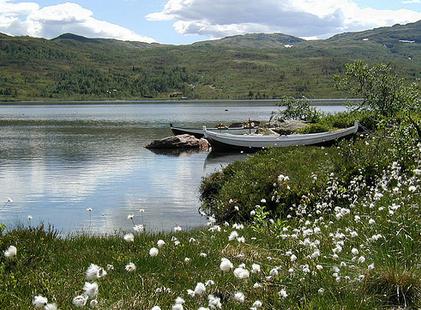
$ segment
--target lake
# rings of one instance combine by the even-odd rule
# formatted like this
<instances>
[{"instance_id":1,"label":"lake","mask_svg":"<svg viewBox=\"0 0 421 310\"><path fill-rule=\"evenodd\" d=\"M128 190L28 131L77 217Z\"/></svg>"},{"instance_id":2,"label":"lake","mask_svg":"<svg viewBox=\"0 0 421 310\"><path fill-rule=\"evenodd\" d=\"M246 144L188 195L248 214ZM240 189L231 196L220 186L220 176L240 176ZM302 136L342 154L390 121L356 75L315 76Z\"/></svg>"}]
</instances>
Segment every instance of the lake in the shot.
<instances>
[{"instance_id":1,"label":"lake","mask_svg":"<svg viewBox=\"0 0 421 310\"><path fill-rule=\"evenodd\" d=\"M178 103L59 105L0 105L0 222L12 227L19 224L26 225L50 224L64 234L75 232L109 233L131 230L133 223L126 217L133 213L135 224L144 224L148 231L166 231L177 225L187 229L203 225L206 219L198 214L199 205L198 189L202 177L230 162L243 158L248 155L238 154L215 158L207 152L172 154L157 154L143 147L151 141L171 135L169 123L191 127L248 120L267 120L276 106L268 103L209 102L205 103ZM319 106L321 110L331 113L346 110L344 106ZM13 202L6 202L10 196Z\"/></svg>"}]
</instances>

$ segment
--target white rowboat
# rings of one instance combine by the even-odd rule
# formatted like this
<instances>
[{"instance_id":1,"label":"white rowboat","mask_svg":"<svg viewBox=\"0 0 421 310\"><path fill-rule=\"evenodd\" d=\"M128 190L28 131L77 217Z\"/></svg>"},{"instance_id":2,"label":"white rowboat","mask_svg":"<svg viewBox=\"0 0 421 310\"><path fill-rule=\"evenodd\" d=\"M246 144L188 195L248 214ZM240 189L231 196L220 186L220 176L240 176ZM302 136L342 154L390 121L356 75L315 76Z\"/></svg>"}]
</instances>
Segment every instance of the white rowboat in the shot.
<instances>
[{"instance_id":1,"label":"white rowboat","mask_svg":"<svg viewBox=\"0 0 421 310\"><path fill-rule=\"evenodd\" d=\"M293 146L314 145L325 144L335 140L355 134L358 131L359 125L357 121L353 126L345 129L341 129L329 132L306 134L276 135L235 135L227 133L220 133L208 130L204 126L204 137L208 140L212 147L212 150L220 151L237 150L254 150L272 147L284 147Z\"/></svg>"}]
</instances>

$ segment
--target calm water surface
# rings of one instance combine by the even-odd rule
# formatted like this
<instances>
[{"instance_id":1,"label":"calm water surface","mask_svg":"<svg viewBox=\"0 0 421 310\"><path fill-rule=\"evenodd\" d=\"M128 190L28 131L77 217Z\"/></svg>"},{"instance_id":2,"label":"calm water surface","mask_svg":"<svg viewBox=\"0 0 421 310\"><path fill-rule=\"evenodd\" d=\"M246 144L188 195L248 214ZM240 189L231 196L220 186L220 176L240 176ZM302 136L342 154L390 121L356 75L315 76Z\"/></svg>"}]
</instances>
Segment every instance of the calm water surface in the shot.
<instances>
[{"instance_id":1,"label":"calm water surface","mask_svg":"<svg viewBox=\"0 0 421 310\"><path fill-rule=\"evenodd\" d=\"M120 230L131 230L132 224L127 218L127 214L134 214L136 224L143 223L148 230L169 230L177 224L187 229L202 225L206 220L198 214L198 188L201 178L224 165L245 156L240 154L214 158L206 152L173 154L157 154L144 148L151 140L171 135L167 125L171 122L178 125L191 126L213 125L220 122L244 121L249 118L256 120L267 120L276 106L248 103L169 103L171 104L103 105L40 105L0 106L0 222L11 227L18 224L29 225L28 216L32 216L31 224L36 225L40 223L51 224L64 233L83 231L91 231L97 233L110 233ZM322 106L322 110L330 112L343 111L346 107ZM13 203L6 203L8 197L13 199ZM90 217L87 208L93 209ZM143 214L138 211L144 209Z\"/></svg>"}]
</instances>

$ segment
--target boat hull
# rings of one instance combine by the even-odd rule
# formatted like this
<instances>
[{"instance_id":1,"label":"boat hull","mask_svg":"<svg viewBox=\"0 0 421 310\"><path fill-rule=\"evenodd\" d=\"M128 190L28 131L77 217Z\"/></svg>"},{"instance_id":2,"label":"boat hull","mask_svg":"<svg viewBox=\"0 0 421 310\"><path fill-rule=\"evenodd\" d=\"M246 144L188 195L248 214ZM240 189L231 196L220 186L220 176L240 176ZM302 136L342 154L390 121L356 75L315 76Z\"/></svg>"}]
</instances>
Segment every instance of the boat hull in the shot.
<instances>
[{"instance_id":1,"label":"boat hull","mask_svg":"<svg viewBox=\"0 0 421 310\"><path fill-rule=\"evenodd\" d=\"M276 136L255 136L251 135L247 136L237 136L229 134L223 134L205 130L205 137L212 146L212 150L217 152L240 151L252 152L266 148L277 147L299 146L312 145L323 145L330 144L339 139L355 134L358 130L358 124L356 124L352 127L331 132L311 134Z\"/></svg>"}]
</instances>

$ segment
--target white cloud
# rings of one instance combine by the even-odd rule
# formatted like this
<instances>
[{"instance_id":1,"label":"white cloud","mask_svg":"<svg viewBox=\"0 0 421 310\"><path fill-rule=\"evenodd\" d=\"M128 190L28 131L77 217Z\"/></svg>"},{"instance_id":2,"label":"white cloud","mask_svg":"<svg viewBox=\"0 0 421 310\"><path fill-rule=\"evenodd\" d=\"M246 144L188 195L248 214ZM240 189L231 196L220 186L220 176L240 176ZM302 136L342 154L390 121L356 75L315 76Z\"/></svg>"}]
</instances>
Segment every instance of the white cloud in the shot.
<instances>
[{"instance_id":1,"label":"white cloud","mask_svg":"<svg viewBox=\"0 0 421 310\"><path fill-rule=\"evenodd\" d=\"M148 20L152 21L173 20L176 32L183 34L199 34L214 37L222 37L228 35L243 34L249 32L281 32L302 37L327 37L340 32L363 30L376 27L394 25L392 24L413 22L421 19L421 12L403 9L397 10L383 10L368 8L362 8L351 0L244 0L168 0L163 10L147 15Z\"/></svg>"},{"instance_id":2,"label":"white cloud","mask_svg":"<svg viewBox=\"0 0 421 310\"><path fill-rule=\"evenodd\" d=\"M405 0L401 2L404 4L421 4L421 0Z\"/></svg>"},{"instance_id":3,"label":"white cloud","mask_svg":"<svg viewBox=\"0 0 421 310\"><path fill-rule=\"evenodd\" d=\"M125 40L148 42L154 42L155 40L149 37L142 36L124 27L94 18L93 12L77 4L69 2L56 5L48 6L41 8L37 3L33 2L15 3L9 0L0 0L0 32L12 35L28 35L36 37L52 38L68 32L88 37L103 38L111 38Z\"/></svg>"}]
</instances>

